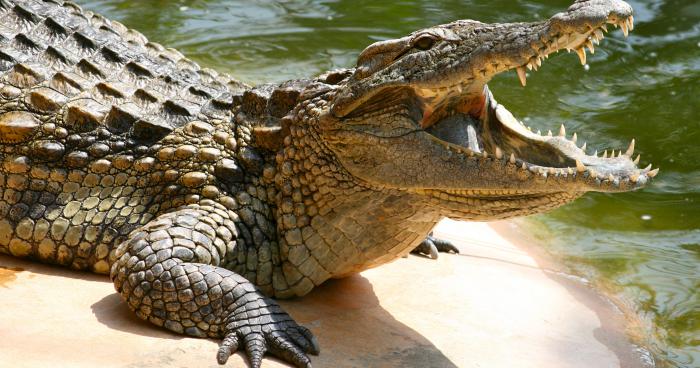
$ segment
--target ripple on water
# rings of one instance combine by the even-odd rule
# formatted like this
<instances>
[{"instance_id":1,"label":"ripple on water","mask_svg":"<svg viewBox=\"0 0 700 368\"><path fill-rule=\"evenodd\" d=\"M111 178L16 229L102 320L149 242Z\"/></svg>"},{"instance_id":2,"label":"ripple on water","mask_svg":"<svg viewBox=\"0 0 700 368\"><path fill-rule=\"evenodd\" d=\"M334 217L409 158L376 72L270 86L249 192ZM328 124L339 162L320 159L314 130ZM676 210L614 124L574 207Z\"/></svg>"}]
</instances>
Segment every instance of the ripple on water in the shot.
<instances>
[{"instance_id":1,"label":"ripple on water","mask_svg":"<svg viewBox=\"0 0 700 368\"><path fill-rule=\"evenodd\" d=\"M643 320L652 321L656 329L647 332L650 343L663 353L662 358L680 367L697 362L700 355L700 293L700 266L698 251L700 240L700 231L664 231L646 232L599 230L582 227L541 216L538 220L528 220L528 223L543 224L547 235L540 236L550 251L562 258L576 271L607 284L612 283L619 296L632 302L633 307Z\"/></svg>"}]
</instances>

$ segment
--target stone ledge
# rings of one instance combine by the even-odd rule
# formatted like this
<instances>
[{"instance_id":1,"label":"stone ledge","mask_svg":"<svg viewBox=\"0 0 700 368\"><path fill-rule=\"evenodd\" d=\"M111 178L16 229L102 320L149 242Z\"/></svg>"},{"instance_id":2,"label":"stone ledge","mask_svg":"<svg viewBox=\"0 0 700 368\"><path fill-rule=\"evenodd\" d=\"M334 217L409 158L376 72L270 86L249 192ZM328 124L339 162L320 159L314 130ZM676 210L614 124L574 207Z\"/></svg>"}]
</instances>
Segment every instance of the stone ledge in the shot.
<instances>
[{"instance_id":1,"label":"stone ledge","mask_svg":"<svg viewBox=\"0 0 700 368\"><path fill-rule=\"evenodd\" d=\"M508 241L486 224L446 221L437 226L436 235L455 241L462 251L462 255L442 255L437 261L411 256L353 277L328 282L304 298L281 303L298 322L312 329L321 344L321 356L311 358L315 367L389 367L578 368L637 367L631 359L633 347L621 334L602 326L599 311L577 291L551 277L531 256ZM0 335L2 342L0 361L13 367L216 367L217 341L184 337L156 328L132 315L105 277L32 263L0 255ZM228 367L246 367L240 352L229 360ZM267 358L262 367L287 367L278 361Z\"/></svg>"}]
</instances>

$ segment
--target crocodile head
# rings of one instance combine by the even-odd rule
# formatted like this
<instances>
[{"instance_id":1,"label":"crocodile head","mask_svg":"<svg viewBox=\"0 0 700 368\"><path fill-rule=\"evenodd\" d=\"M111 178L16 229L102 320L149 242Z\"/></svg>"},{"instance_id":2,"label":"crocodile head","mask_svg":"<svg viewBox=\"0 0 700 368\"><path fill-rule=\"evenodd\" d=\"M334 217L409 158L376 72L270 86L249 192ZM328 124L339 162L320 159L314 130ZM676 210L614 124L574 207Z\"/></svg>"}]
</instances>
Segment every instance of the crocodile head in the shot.
<instances>
[{"instance_id":1,"label":"crocodile head","mask_svg":"<svg viewBox=\"0 0 700 368\"><path fill-rule=\"evenodd\" d=\"M403 38L378 42L366 48L359 57L356 68L336 86L331 97L315 110L318 116L316 129L341 165L353 176L374 187L396 189L416 194L443 209L443 215L471 219L493 219L540 212L570 201L589 191L614 192L634 190L645 185L659 171L639 168L633 158L634 142L625 150L602 156L586 154L586 147L578 147L576 135L567 135L563 126L558 133L541 135L530 131L503 106L497 103L485 84L496 74L514 69L525 86L527 69L537 70L548 56L561 50L575 50L585 65L586 47L592 52L609 28L620 27L625 34L633 28L632 7L620 0L579 0L566 10L543 22L529 23L487 24L470 20L463 20L418 31Z\"/></svg>"}]
</instances>

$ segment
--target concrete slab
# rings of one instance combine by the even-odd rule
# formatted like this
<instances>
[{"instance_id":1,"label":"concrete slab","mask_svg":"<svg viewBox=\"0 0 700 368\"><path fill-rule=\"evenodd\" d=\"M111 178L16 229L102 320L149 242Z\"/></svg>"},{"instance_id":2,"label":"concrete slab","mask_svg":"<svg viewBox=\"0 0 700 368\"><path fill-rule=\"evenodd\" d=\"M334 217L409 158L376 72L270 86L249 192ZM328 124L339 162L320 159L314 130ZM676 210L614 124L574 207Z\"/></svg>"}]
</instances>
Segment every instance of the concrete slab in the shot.
<instances>
[{"instance_id":1,"label":"concrete slab","mask_svg":"<svg viewBox=\"0 0 700 368\"><path fill-rule=\"evenodd\" d=\"M436 235L453 240L462 250L462 255L442 255L438 261L412 256L347 279L330 281L304 298L281 302L287 311L299 322L311 328L321 344L321 356L311 358L315 367L538 367L574 368L639 367L632 346L620 331L618 322L600 322L615 319L615 312L585 287L540 267L534 259L486 224L445 221L436 229ZM183 337L155 327L134 317L104 277L72 271L0 256L0 365L18 367L215 367L216 341ZM246 367L243 356L238 354L229 360L228 367ZM263 367L281 367L285 365L273 359L266 359Z\"/></svg>"}]
</instances>

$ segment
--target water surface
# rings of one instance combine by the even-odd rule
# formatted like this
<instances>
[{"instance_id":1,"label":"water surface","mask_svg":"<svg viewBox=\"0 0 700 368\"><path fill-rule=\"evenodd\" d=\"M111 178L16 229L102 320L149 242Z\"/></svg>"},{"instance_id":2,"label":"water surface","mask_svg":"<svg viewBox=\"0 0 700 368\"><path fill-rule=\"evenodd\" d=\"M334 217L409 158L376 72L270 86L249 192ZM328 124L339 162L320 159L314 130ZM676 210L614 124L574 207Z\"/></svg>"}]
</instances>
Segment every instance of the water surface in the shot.
<instances>
[{"instance_id":1,"label":"water surface","mask_svg":"<svg viewBox=\"0 0 700 368\"><path fill-rule=\"evenodd\" d=\"M535 216L519 222L540 237L544 246L567 262L575 272L585 274L628 300L631 308L650 324L642 329L659 353L657 359L675 367L700 367L700 161L700 4L697 0L631 1L636 13L636 28L626 41L618 30L589 56L589 68L584 69L573 54L550 58L539 72L529 75L527 89L521 88L514 73L498 76L490 85L499 101L536 130L557 129L563 122L570 132L578 131L579 141L588 141L589 150L625 149L633 136L644 163L653 163L663 170L653 185L643 191L615 195L589 194L573 204L546 215ZM505 22L543 19L569 6L569 1L386 0L210 1L145 1L95 0L80 2L85 8L98 11L144 33L150 39L178 49L202 65L226 72L250 84L313 76L329 69L352 66L360 50L373 41L402 36L418 28L468 18L489 22Z\"/></svg>"}]
</instances>

